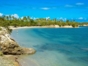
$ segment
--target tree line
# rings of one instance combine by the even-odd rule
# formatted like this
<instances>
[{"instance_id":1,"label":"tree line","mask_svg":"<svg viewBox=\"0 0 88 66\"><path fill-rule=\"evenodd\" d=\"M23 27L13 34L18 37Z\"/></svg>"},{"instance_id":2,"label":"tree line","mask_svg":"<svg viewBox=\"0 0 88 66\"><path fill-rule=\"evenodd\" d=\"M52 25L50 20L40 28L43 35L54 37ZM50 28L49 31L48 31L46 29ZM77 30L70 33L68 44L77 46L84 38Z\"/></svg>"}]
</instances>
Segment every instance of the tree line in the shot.
<instances>
[{"instance_id":1,"label":"tree line","mask_svg":"<svg viewBox=\"0 0 88 66\"><path fill-rule=\"evenodd\" d=\"M79 25L83 26L84 24L88 24L88 22L84 22L80 23L75 21L76 20L66 20L66 21L54 19L38 18L39 19L31 19L29 16L21 18L16 18L13 16L9 16L11 15L7 16L1 16L0 19L0 26L6 27L11 26L17 27L20 26L20 27L25 26L44 26L57 25L61 27L63 26L67 26L78 27Z\"/></svg>"}]
</instances>

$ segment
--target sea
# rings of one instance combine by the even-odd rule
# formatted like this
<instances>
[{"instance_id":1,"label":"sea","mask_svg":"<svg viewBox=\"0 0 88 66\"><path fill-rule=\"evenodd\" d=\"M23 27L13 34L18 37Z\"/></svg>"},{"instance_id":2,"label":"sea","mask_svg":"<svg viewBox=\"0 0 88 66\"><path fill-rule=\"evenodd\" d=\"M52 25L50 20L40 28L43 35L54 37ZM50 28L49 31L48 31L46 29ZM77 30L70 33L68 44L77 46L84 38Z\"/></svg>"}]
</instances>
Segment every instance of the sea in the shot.
<instances>
[{"instance_id":1,"label":"sea","mask_svg":"<svg viewBox=\"0 0 88 66\"><path fill-rule=\"evenodd\" d=\"M19 61L21 65L22 66L88 66L88 27L80 27L78 28L30 28L16 29L12 31L11 36L20 46L30 48L34 48L36 51L36 53L32 55L28 55L22 56L19 60Z\"/></svg>"}]
</instances>

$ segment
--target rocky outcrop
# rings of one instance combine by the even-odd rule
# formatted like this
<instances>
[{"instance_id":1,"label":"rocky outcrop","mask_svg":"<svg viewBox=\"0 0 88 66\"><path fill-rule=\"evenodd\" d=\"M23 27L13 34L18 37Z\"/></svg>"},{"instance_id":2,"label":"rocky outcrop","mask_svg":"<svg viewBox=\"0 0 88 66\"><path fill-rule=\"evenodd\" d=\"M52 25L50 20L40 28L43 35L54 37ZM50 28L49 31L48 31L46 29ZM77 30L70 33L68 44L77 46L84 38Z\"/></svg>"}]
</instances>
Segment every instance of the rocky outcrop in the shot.
<instances>
[{"instance_id":1,"label":"rocky outcrop","mask_svg":"<svg viewBox=\"0 0 88 66\"><path fill-rule=\"evenodd\" d=\"M2 54L7 54L8 56L8 54L12 55L16 55L29 54L34 54L36 51L34 49L30 48L24 48L19 46L15 40L11 38L8 32L5 28L1 27L3 29L1 30L0 31L0 50L4 53Z\"/></svg>"},{"instance_id":2,"label":"rocky outcrop","mask_svg":"<svg viewBox=\"0 0 88 66\"><path fill-rule=\"evenodd\" d=\"M32 48L23 48L24 54L34 54L36 51Z\"/></svg>"}]
</instances>

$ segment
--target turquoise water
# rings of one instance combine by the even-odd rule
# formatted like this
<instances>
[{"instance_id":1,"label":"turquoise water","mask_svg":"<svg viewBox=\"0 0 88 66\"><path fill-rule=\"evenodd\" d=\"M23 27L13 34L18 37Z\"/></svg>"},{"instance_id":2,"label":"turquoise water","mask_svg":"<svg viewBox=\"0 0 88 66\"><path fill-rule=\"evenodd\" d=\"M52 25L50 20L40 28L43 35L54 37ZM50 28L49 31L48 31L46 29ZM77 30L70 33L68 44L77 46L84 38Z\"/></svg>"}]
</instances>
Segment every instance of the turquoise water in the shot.
<instances>
[{"instance_id":1,"label":"turquoise water","mask_svg":"<svg viewBox=\"0 0 88 66\"><path fill-rule=\"evenodd\" d=\"M21 59L20 59L22 66L88 66L88 27L83 27L79 28L37 28L29 29L31 28L23 29L19 29L13 30L12 35L11 33L12 38L13 38L22 46L30 48L30 47L36 49L36 54L27 56Z\"/></svg>"}]
</instances>

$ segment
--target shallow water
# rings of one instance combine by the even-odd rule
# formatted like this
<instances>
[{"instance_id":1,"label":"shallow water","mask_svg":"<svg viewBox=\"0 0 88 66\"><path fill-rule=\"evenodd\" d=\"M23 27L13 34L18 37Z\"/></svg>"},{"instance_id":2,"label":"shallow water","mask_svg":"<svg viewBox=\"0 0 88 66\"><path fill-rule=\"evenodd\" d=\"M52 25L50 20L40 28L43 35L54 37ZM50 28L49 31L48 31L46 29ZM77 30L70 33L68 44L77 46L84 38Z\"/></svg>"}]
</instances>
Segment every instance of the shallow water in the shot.
<instances>
[{"instance_id":1,"label":"shallow water","mask_svg":"<svg viewBox=\"0 0 88 66\"><path fill-rule=\"evenodd\" d=\"M35 49L38 51L33 55L31 55L24 57L23 56L21 60L20 58L20 61L22 65L23 66L88 66L88 27L83 27L81 28L35 28L21 29L13 30L12 35L11 33L11 37L15 39L21 46L28 47L28 48L30 47Z\"/></svg>"}]
</instances>

